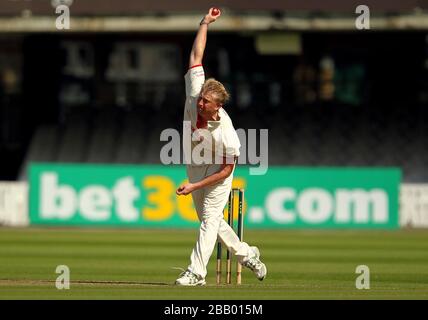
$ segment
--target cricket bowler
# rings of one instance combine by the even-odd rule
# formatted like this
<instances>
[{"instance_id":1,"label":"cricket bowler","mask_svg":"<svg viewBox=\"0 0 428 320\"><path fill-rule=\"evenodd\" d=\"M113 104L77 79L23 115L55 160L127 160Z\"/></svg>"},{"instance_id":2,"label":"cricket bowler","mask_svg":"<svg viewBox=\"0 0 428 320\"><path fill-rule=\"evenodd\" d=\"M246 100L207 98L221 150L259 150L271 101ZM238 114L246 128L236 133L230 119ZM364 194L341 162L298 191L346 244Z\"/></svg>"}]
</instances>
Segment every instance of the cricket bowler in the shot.
<instances>
[{"instance_id":1,"label":"cricket bowler","mask_svg":"<svg viewBox=\"0 0 428 320\"><path fill-rule=\"evenodd\" d=\"M183 130L184 134L192 134L199 133L199 139L187 139L190 137L183 137L183 141L190 140L190 147L183 146L185 158L190 159L187 163L186 169L189 182L182 185L177 189L176 193L179 197L191 194L198 217L201 223L197 240L190 257L190 266L177 278L175 285L191 286L206 285L207 266L218 239L231 251L242 265L252 270L256 277L261 281L266 277L267 271L265 264L261 262L259 249L244 242L241 242L234 231L224 219L223 210L227 202L232 186L233 174L237 159L240 153L240 142L231 120L224 108L229 98L228 92L221 83L213 79L206 80L202 62L207 40L208 27L221 16L221 12L215 8L210 8L208 14L202 19L194 41L189 61L189 68L185 76L186 98L184 113L184 126L189 125L191 130ZM200 143L210 141L209 155L212 155L210 163L198 163L186 149L194 150ZM221 160L215 162L215 158Z\"/></svg>"}]
</instances>

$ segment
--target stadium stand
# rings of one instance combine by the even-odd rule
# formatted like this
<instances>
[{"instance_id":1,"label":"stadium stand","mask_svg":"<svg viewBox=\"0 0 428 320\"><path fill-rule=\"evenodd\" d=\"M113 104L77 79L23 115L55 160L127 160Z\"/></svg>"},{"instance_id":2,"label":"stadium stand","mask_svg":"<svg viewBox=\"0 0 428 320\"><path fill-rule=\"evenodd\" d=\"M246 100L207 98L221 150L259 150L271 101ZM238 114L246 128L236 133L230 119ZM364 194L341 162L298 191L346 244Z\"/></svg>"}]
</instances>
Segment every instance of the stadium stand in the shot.
<instances>
[{"instance_id":1,"label":"stadium stand","mask_svg":"<svg viewBox=\"0 0 428 320\"><path fill-rule=\"evenodd\" d=\"M310 166L398 166L403 168L405 181L411 182L426 181L427 177L428 151L425 144L428 138L426 127L422 119L428 118L427 110L420 108L413 108L411 113L398 110L389 110L395 112L381 113L358 109L340 110L336 108L312 110L296 107L278 111L275 117L268 115L261 123L271 122L265 128L269 129L269 165ZM87 126L91 119L71 118L62 135L58 135L59 128L52 126L41 126L33 137L26 161L50 161L95 163L160 164L159 153L164 143L159 138L162 130L168 128L181 129L182 108L178 108L175 114L157 113L150 116L140 112L119 112L114 114L110 111L99 111L90 130ZM239 113L235 124L236 128L248 129L262 127L256 114L251 108L244 113ZM419 119L414 119L414 114L418 115ZM236 110L230 113L237 114Z\"/></svg>"},{"instance_id":2,"label":"stadium stand","mask_svg":"<svg viewBox=\"0 0 428 320\"><path fill-rule=\"evenodd\" d=\"M423 99L428 77L427 68L421 68L427 60L424 34L416 32L407 34L375 33L368 35L332 33L328 34L314 33L302 34L302 55L265 55L256 51L253 37L236 34L212 34L206 60L206 74L225 81L233 99L226 107L237 129L269 129L269 164L291 166L397 166L403 169L403 182L428 182L428 155L427 98ZM109 61L109 48L122 41L117 35L87 36L82 41L90 44L94 51L94 77L80 79L75 75L61 75L66 58L58 46L66 40L37 35L27 41L26 50L31 53L26 61L23 77L33 85L24 88L25 98L22 113L34 121L28 121L28 142L21 145L25 153L20 164L20 178L24 179L27 166L32 162L124 163L129 164L160 163L159 152L164 143L159 140L161 130L168 128L181 129L184 98L184 82L182 76L165 79L133 79L106 78ZM173 40L165 34L147 37L153 42L171 43L182 55L170 65L184 74L187 64L186 55L194 34L176 34ZM330 98L321 89L320 61L325 61L326 54L336 62L335 74L330 80L335 86L335 91ZM80 104L72 99L63 104L58 97L65 85L80 86L75 90L90 100ZM39 58L45 54L48 61L53 61L45 71L48 84L38 83L35 75L41 72ZM145 35L133 35L124 42L148 43ZM51 50L39 50L41 39ZM355 54L349 51L355 44L360 48ZM219 68L219 60L230 67ZM397 65L395 57L402 62ZM120 94L115 90L122 87Z\"/></svg>"}]
</instances>

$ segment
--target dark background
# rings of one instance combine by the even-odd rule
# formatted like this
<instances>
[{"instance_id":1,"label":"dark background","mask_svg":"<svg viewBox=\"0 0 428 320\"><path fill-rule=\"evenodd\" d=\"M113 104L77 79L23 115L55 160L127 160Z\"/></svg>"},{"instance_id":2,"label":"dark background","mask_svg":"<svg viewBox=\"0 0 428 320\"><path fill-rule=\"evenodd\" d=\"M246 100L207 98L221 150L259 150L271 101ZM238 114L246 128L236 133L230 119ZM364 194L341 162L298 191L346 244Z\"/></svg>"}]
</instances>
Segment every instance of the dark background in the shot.
<instances>
[{"instance_id":1,"label":"dark background","mask_svg":"<svg viewBox=\"0 0 428 320\"><path fill-rule=\"evenodd\" d=\"M351 30L299 31L302 47L301 53L272 55L258 52L255 45L258 35L285 32L280 30L252 32L223 31L210 33L204 63L207 76L218 78L231 91L232 99L226 109L233 119L236 128L269 128L270 165L335 166L397 166L403 169L403 180L410 182L428 182L427 118L428 96L428 39L426 30L400 30L364 31ZM159 163L159 133L166 128L181 128L184 99L184 75L197 26L193 32L128 32L106 33L42 32L0 33L0 153L1 157L0 180L26 179L26 166L32 161L112 163ZM114 49L123 44L170 46L172 53L168 60L176 75L169 80L146 79L113 81L106 76ZM208 3L185 1L74 1L71 13L83 16L100 15L142 15L154 12L169 15L174 11L179 14L208 7ZM260 12L269 10L273 13L304 12L322 16L321 11L341 13L349 6L355 8L353 2L326 1L321 4L315 1L297 2L266 1L248 5L242 1L223 2L229 12ZM26 8L31 10L33 15L53 14L52 5L37 1L14 1L2 3L0 15L13 16ZM377 1L372 8L373 12L394 13L426 7L426 1ZM70 58L65 48L68 44L77 44L79 60L93 71L90 76L78 76L78 72L65 70ZM322 67L326 57L335 64L333 71ZM137 64L137 52L128 52L130 64ZM328 85L333 85L335 91L327 97L322 93ZM161 66L147 66L155 76ZM76 88L85 97L79 100L73 92ZM70 101L61 98L68 89Z\"/></svg>"}]
</instances>

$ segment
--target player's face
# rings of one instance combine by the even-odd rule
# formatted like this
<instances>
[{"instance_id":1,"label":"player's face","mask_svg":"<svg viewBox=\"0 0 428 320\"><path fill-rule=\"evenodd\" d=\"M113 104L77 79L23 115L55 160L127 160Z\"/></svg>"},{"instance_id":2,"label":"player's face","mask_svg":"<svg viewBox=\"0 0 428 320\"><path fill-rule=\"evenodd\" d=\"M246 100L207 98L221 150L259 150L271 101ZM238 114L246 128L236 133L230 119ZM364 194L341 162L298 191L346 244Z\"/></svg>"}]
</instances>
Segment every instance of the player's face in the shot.
<instances>
[{"instance_id":1,"label":"player's face","mask_svg":"<svg viewBox=\"0 0 428 320\"><path fill-rule=\"evenodd\" d=\"M213 94L209 92L201 92L200 96L199 96L197 105L198 113L200 116L206 120L215 120L217 115L218 110L221 108L221 104L217 102L215 94Z\"/></svg>"}]
</instances>

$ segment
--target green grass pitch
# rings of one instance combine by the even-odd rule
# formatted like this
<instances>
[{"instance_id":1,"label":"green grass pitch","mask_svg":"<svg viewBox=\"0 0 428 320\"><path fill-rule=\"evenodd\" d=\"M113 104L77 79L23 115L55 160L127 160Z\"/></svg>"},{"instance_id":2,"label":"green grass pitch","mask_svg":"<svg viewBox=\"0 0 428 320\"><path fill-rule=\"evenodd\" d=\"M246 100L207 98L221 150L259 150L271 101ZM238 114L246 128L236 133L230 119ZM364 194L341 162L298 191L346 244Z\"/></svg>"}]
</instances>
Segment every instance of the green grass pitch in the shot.
<instances>
[{"instance_id":1,"label":"green grass pitch","mask_svg":"<svg viewBox=\"0 0 428 320\"><path fill-rule=\"evenodd\" d=\"M171 267L187 267L190 253L196 239L197 230L100 229L54 228L38 229L32 228L22 229L0 228L0 299L230 299L428 299L428 230L371 231L289 230L245 230L245 240L252 245L257 245L268 268L267 278L262 282L258 281L248 269L243 269L243 285L215 285L215 250L208 267L207 285L203 287L178 287L173 284L179 272ZM59 290L54 286L57 275L55 271L58 265L67 265L70 269L70 290ZM357 265L367 265L370 270L370 290L356 290L355 281L358 276L355 272ZM235 268L232 279L236 279Z\"/></svg>"}]
</instances>

